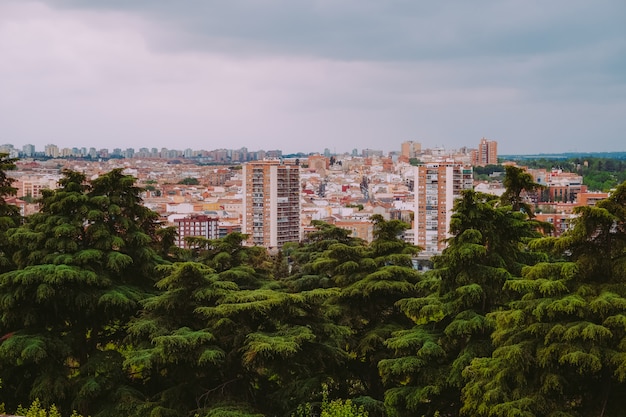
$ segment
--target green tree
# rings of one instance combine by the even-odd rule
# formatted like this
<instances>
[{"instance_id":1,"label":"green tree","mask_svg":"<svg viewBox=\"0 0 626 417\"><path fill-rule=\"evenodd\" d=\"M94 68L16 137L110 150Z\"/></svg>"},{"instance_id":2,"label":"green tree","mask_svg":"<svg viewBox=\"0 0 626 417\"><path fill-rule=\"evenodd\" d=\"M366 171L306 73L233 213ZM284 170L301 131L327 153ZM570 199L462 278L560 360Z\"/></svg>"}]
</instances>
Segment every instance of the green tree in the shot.
<instances>
[{"instance_id":1,"label":"green tree","mask_svg":"<svg viewBox=\"0 0 626 417\"><path fill-rule=\"evenodd\" d=\"M181 414L193 412L209 415L228 409L271 414L287 414L310 396L311 392L328 378L328 369L339 367L346 359L342 349L347 331L329 320L323 302L337 291L321 289L291 293L286 292L282 283L271 276L269 257L263 248L242 246L246 235L235 233L221 239L211 240L194 239L196 247L193 261L162 267L163 278L157 285L164 292L144 301L144 312L129 327L135 349L129 354L126 364L130 369L136 369L144 384L148 400L138 407L150 415Z\"/></svg>"},{"instance_id":2,"label":"green tree","mask_svg":"<svg viewBox=\"0 0 626 417\"><path fill-rule=\"evenodd\" d=\"M462 371L474 357L490 356L492 349L490 339L493 324L487 317L488 313L500 308L508 301L507 294L501 289L523 260L523 240L538 236L534 222L529 222L526 215L517 211L511 212L510 207L500 206L498 197L466 190L455 204L450 229L451 237L446 248L441 255L434 258L434 269L425 273L416 286L417 296L401 299L396 304L414 323L413 327L396 331L385 343L395 354L379 363L381 374L388 388L385 395L386 404L399 415L457 415L461 406L461 391L464 385Z\"/></svg>"},{"instance_id":3,"label":"green tree","mask_svg":"<svg viewBox=\"0 0 626 417\"><path fill-rule=\"evenodd\" d=\"M541 190L543 186L537 183L535 183L531 175L521 168L509 165L505 167L505 177L503 183L505 190L501 198L503 203L511 206L514 211L524 211L528 216L533 217L533 209L531 205L526 202L526 197L531 193Z\"/></svg>"},{"instance_id":4,"label":"green tree","mask_svg":"<svg viewBox=\"0 0 626 417\"><path fill-rule=\"evenodd\" d=\"M466 415L479 416L557 416L568 417L594 415L609 417L623 415L626 395L626 345L626 286L626 183L620 186L609 198L592 207L581 207L573 229L559 238L546 238L535 242L536 246L551 253L555 259L525 268L521 278L508 281L505 288L518 294L508 309L494 312L491 317L496 323L493 339L496 348L491 356L474 360L465 372L468 382L464 391L465 403L463 410Z\"/></svg>"},{"instance_id":5,"label":"green tree","mask_svg":"<svg viewBox=\"0 0 626 417\"><path fill-rule=\"evenodd\" d=\"M294 281L301 287L314 288L335 288L340 290L338 295L328 300L326 309L336 323L351 328L351 334L346 345L349 360L343 369L338 369L333 376L333 391L341 398L351 398L357 403L367 403L370 414L382 415L384 390L377 366L379 361L391 354L383 343L393 332L409 326L410 321L395 304L399 299L412 295L414 286L419 279L419 272L413 268L412 259L420 249L401 240L402 233L409 225L397 220L386 221L380 216L373 216L374 230L374 239L371 244L349 237L349 233L331 225L317 224L317 231L309 237L310 248L304 247L294 257L305 261Z\"/></svg>"},{"instance_id":6,"label":"green tree","mask_svg":"<svg viewBox=\"0 0 626 417\"><path fill-rule=\"evenodd\" d=\"M8 231L9 242L17 248L13 257L18 269L0 275L0 322L3 329L14 333L0 345L0 371L5 387L3 391L6 404L29 403L28 399L39 398L45 406L55 403L64 411L76 409L85 414L103 413L121 402L128 389L122 367L121 347L125 334L125 323L139 310L139 302L153 286L152 269L159 260L151 246L158 215L140 204L139 191L134 185L134 179L116 169L88 183L83 174L65 170L58 190L44 190L40 205L40 212L28 217L23 225Z\"/></svg>"},{"instance_id":7,"label":"green tree","mask_svg":"<svg viewBox=\"0 0 626 417\"><path fill-rule=\"evenodd\" d=\"M7 171L14 170L16 167L15 163L17 160L13 158L9 158L8 154L0 153L0 273L8 270L12 268L11 253L11 248L7 239L6 232L9 229L17 226L20 221L20 212L18 207L12 204L7 203L6 198L17 195L17 189L11 185L15 182L15 179L7 175Z\"/></svg>"},{"instance_id":8,"label":"green tree","mask_svg":"<svg viewBox=\"0 0 626 417\"><path fill-rule=\"evenodd\" d=\"M193 177L186 177L178 182L178 184L191 185L199 185L200 183L198 179Z\"/></svg>"}]
</instances>

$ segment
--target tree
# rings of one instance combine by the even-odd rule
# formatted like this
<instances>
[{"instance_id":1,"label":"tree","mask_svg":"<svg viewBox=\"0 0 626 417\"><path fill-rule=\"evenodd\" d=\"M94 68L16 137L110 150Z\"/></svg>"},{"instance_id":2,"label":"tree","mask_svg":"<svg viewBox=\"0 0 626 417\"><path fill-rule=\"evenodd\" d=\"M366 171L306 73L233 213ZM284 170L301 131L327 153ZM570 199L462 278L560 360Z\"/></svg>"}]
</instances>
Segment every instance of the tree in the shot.
<instances>
[{"instance_id":1,"label":"tree","mask_svg":"<svg viewBox=\"0 0 626 417\"><path fill-rule=\"evenodd\" d=\"M200 183L198 179L193 177L186 177L178 182L178 184L191 185L199 185Z\"/></svg>"},{"instance_id":2,"label":"tree","mask_svg":"<svg viewBox=\"0 0 626 417\"><path fill-rule=\"evenodd\" d=\"M417 296L401 299L396 304L415 325L397 331L384 342L395 354L381 361L379 367L387 388L384 402L399 415L457 415L461 406L461 391L464 385L462 371L473 358L491 355L490 335L494 325L486 315L506 304L508 297L501 289L522 261L523 240L537 236L534 223L526 220L526 214L510 211L510 207L498 205L498 197L466 190L455 203L450 229L452 236L442 254L433 259L435 269L428 271L416 285Z\"/></svg>"},{"instance_id":3,"label":"tree","mask_svg":"<svg viewBox=\"0 0 626 417\"><path fill-rule=\"evenodd\" d=\"M12 204L7 203L6 197L16 196L18 190L12 185L15 180L7 175L7 171L14 170L16 167L15 163L16 159L12 158L8 158L8 154L0 153L0 273L8 270L12 268L11 255L11 249L8 241L6 237L6 231L11 228L16 227L20 221L20 212L18 207Z\"/></svg>"},{"instance_id":4,"label":"tree","mask_svg":"<svg viewBox=\"0 0 626 417\"><path fill-rule=\"evenodd\" d=\"M509 165L505 167L505 177L503 183L505 191L501 198L501 199L504 204L511 205L514 211L524 211L528 216L533 217L533 210L530 204L525 202L525 197L529 194L541 189L543 186L537 183L535 183L531 175L522 169Z\"/></svg>"},{"instance_id":5,"label":"tree","mask_svg":"<svg viewBox=\"0 0 626 417\"><path fill-rule=\"evenodd\" d=\"M463 410L466 415L481 416L541 415L571 417L584 415L617 416L624 414L626 388L626 347L623 342L626 338L626 287L626 182L608 198L593 207L578 207L574 228L559 238L546 238L536 241L534 245L552 254L553 259L524 269L521 278L508 281L504 287L518 295L509 308L493 312L491 317L496 324L493 339L496 349L490 357L475 359L465 372L468 382L464 390L465 404Z\"/></svg>"},{"instance_id":6,"label":"tree","mask_svg":"<svg viewBox=\"0 0 626 417\"><path fill-rule=\"evenodd\" d=\"M348 237L350 233L331 225L317 224L318 230L308 238L314 250L302 249L294 257L302 256L305 261L294 281L301 287L339 289L338 295L327 300L326 308L335 323L346 326L352 330L346 345L349 360L343 369L338 369L333 378L333 392L344 398L350 397L357 403L367 403L370 415L381 415L384 390L377 366L380 359L388 357L389 353L383 342L395 331L410 325L409 319L395 306L395 302L412 294L414 285L419 279L419 272L413 268L412 258L420 249L403 241L399 236L409 225L397 220L386 221L380 216L371 216L374 224L374 239L371 244Z\"/></svg>"},{"instance_id":7,"label":"tree","mask_svg":"<svg viewBox=\"0 0 626 417\"><path fill-rule=\"evenodd\" d=\"M132 322L129 328L134 348L126 362L128 368L137 370L148 399L136 408L150 414L182 414L198 412L208 416L227 409L246 410L245 413L287 414L309 398L311 392L328 379L329 369L341 367L346 358L341 346L345 343L346 329L331 322L324 309L324 302L337 291L319 289L294 293L286 292L282 284L271 277L267 253L263 248L242 246L246 235L235 233L215 240L195 239L196 252L192 261L179 263L159 268L164 275L157 285L164 292L146 300L141 316Z\"/></svg>"},{"instance_id":8,"label":"tree","mask_svg":"<svg viewBox=\"0 0 626 417\"><path fill-rule=\"evenodd\" d=\"M121 350L127 320L137 312L140 302L153 287L152 270L159 260L151 246L158 215L140 204L139 189L134 186L134 178L122 174L121 170L115 170L87 183L84 175L73 171L64 171L57 190L44 190L40 205L40 212L28 217L24 225L8 231L9 242L17 248L13 257L18 269L0 275L0 322L4 330L14 333L0 345L0 371L9 396L5 398L7 404L27 403L29 398L40 398L45 405L55 403L64 411L76 409L85 414L103 413L117 405L128 390L123 371Z\"/></svg>"}]
</instances>

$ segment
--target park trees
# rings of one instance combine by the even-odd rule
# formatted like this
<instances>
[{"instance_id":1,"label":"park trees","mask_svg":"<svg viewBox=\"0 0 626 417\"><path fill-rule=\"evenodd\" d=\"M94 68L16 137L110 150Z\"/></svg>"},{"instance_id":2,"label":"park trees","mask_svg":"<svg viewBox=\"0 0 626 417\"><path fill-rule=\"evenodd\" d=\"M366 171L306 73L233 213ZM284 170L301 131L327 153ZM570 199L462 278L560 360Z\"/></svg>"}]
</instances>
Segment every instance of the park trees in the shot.
<instances>
[{"instance_id":1,"label":"park trees","mask_svg":"<svg viewBox=\"0 0 626 417\"><path fill-rule=\"evenodd\" d=\"M0 346L0 376L4 384L3 390L11 394L3 399L8 404L26 404L36 396L46 404L55 403L65 410L77 409L86 414L96 410L105 410L118 403L125 388L120 349L125 335L125 323L139 310L139 303L153 287L152 270L159 259L151 248L158 215L140 204L139 189L134 186L134 178L123 174L120 170L114 170L88 182L83 174L72 171L64 171L57 190L45 190L40 201L40 212L28 217L23 225L8 231L8 242L16 248L13 257L17 269L0 275L0 322L3 329L12 334Z\"/></svg>"},{"instance_id":2,"label":"park trees","mask_svg":"<svg viewBox=\"0 0 626 417\"><path fill-rule=\"evenodd\" d=\"M340 397L352 397L357 403L365 405L371 415L382 415L384 389L378 371L378 362L390 354L383 343L393 332L409 325L410 321L395 304L399 299L412 295L414 285L419 279L419 273L413 266L413 257L420 249L403 241L400 235L409 225L397 220L386 220L378 215L372 217L375 239L370 243L349 236L349 232L332 225L321 223L316 224L317 230L309 235L306 246L293 251L291 255L297 266L296 273L288 280L291 288L328 288L337 291L335 296L328 299L325 307L334 322L349 328L351 333L345 346L349 359L344 367L331 377L333 392Z\"/></svg>"},{"instance_id":3,"label":"park trees","mask_svg":"<svg viewBox=\"0 0 626 417\"><path fill-rule=\"evenodd\" d=\"M385 403L401 415L436 415L457 415L461 405L461 390L465 384L461 373L473 358L491 355L490 335L493 325L486 315L507 303L507 293L502 291L503 285L518 267L523 249L522 242L529 237L537 236L533 223L528 222L525 214L511 210L511 206L501 206L498 197L466 190L455 205L450 228L451 237L445 250L434 259L434 269L425 273L416 286L416 295L398 300L397 305L414 323L414 327L396 331L386 342L387 347L393 350L394 355L378 364L387 387Z\"/></svg>"},{"instance_id":4,"label":"park trees","mask_svg":"<svg viewBox=\"0 0 626 417\"><path fill-rule=\"evenodd\" d=\"M158 268L162 278L156 285L162 292L143 301L143 313L131 322L129 330L134 348L125 360L127 368L136 370L137 377L141 380L146 399L134 408L139 415L177 415L195 412L209 415L229 411L244 415L263 412L272 415L287 415L310 397L347 358L342 347L348 330L330 321L324 309L324 302L336 291L325 289L316 289L294 292L286 291L283 283L271 277L268 254L263 248L242 246L246 235L233 233L223 238L211 240L196 238L193 259Z\"/></svg>"},{"instance_id":5,"label":"park trees","mask_svg":"<svg viewBox=\"0 0 626 417\"><path fill-rule=\"evenodd\" d=\"M592 207L581 207L573 229L559 238L540 239L534 244L552 255L551 260L524 268L521 278L506 281L505 289L517 295L507 309L493 312L491 316L496 325L493 335L495 350L491 356L475 359L465 371L468 383L464 390L464 414L475 416L495 416L526 415L571 417L583 415L616 416L623 415L626 374L624 365L626 357L626 285L626 183L619 186L609 198Z\"/></svg>"}]
</instances>

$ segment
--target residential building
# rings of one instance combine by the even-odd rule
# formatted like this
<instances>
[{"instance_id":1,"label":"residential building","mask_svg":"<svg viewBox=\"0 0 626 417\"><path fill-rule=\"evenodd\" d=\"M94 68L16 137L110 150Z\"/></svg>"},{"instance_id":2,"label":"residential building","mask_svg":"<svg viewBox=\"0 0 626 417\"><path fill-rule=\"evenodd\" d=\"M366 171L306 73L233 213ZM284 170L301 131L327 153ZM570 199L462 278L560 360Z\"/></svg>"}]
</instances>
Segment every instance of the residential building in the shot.
<instances>
[{"instance_id":1,"label":"residential building","mask_svg":"<svg viewBox=\"0 0 626 417\"><path fill-rule=\"evenodd\" d=\"M42 190L47 189L53 190L58 188L58 181L61 177L57 175L34 176L25 176L17 178L17 179L14 185L17 189L17 197L26 198L30 200L35 200L42 197Z\"/></svg>"},{"instance_id":2,"label":"residential building","mask_svg":"<svg viewBox=\"0 0 626 417\"><path fill-rule=\"evenodd\" d=\"M172 223L176 226L178 231L175 243L179 248L188 248L189 246L185 238L194 236L195 237L202 237L208 239L217 239L219 235L218 218L204 215L191 215L186 217L175 219Z\"/></svg>"},{"instance_id":3,"label":"residential building","mask_svg":"<svg viewBox=\"0 0 626 417\"><path fill-rule=\"evenodd\" d=\"M249 244L263 246L269 248L281 248L285 242L297 242L301 239L300 220L300 165L286 164L276 159L251 162L243 165L243 216L242 225L243 233L249 235Z\"/></svg>"},{"instance_id":4,"label":"residential building","mask_svg":"<svg viewBox=\"0 0 626 417\"><path fill-rule=\"evenodd\" d=\"M490 141L485 138L482 138L478 146L477 150L472 151L472 164L476 166L494 165L498 163L497 152L497 141Z\"/></svg>"},{"instance_id":5,"label":"residential building","mask_svg":"<svg viewBox=\"0 0 626 417\"><path fill-rule=\"evenodd\" d=\"M401 143L401 156L408 158L414 158L421 154L421 143L417 142L410 141L406 141Z\"/></svg>"},{"instance_id":6,"label":"residential building","mask_svg":"<svg viewBox=\"0 0 626 417\"><path fill-rule=\"evenodd\" d=\"M471 166L453 162L444 162L420 165L414 168L415 181L414 190L415 199L414 232L414 244L423 248L426 254L439 254L446 246L445 239L450 237L449 230L454 201L459 198L462 190L473 189L473 172Z\"/></svg>"},{"instance_id":7,"label":"residential building","mask_svg":"<svg viewBox=\"0 0 626 417\"><path fill-rule=\"evenodd\" d=\"M59 156L59 147L53 144L49 144L45 146L44 150L45 156L54 158L58 158Z\"/></svg>"}]
</instances>

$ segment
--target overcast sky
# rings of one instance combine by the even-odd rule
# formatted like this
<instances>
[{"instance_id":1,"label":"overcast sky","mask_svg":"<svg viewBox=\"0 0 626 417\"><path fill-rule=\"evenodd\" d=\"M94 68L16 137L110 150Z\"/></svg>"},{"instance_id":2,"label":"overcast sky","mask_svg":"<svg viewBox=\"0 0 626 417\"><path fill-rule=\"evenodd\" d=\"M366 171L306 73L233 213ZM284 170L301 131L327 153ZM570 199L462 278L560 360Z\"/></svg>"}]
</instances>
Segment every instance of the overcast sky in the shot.
<instances>
[{"instance_id":1,"label":"overcast sky","mask_svg":"<svg viewBox=\"0 0 626 417\"><path fill-rule=\"evenodd\" d=\"M20 148L30 142L40 150L50 142L62 147L212 149L220 148L281 149L286 153L379 149L386 151L399 150L401 141L420 141L423 147L476 147L482 136L499 142L499 154L577 151L626 151L626 0L477 0L471 1L363 0L0 0L0 144L10 143Z\"/></svg>"}]
</instances>

